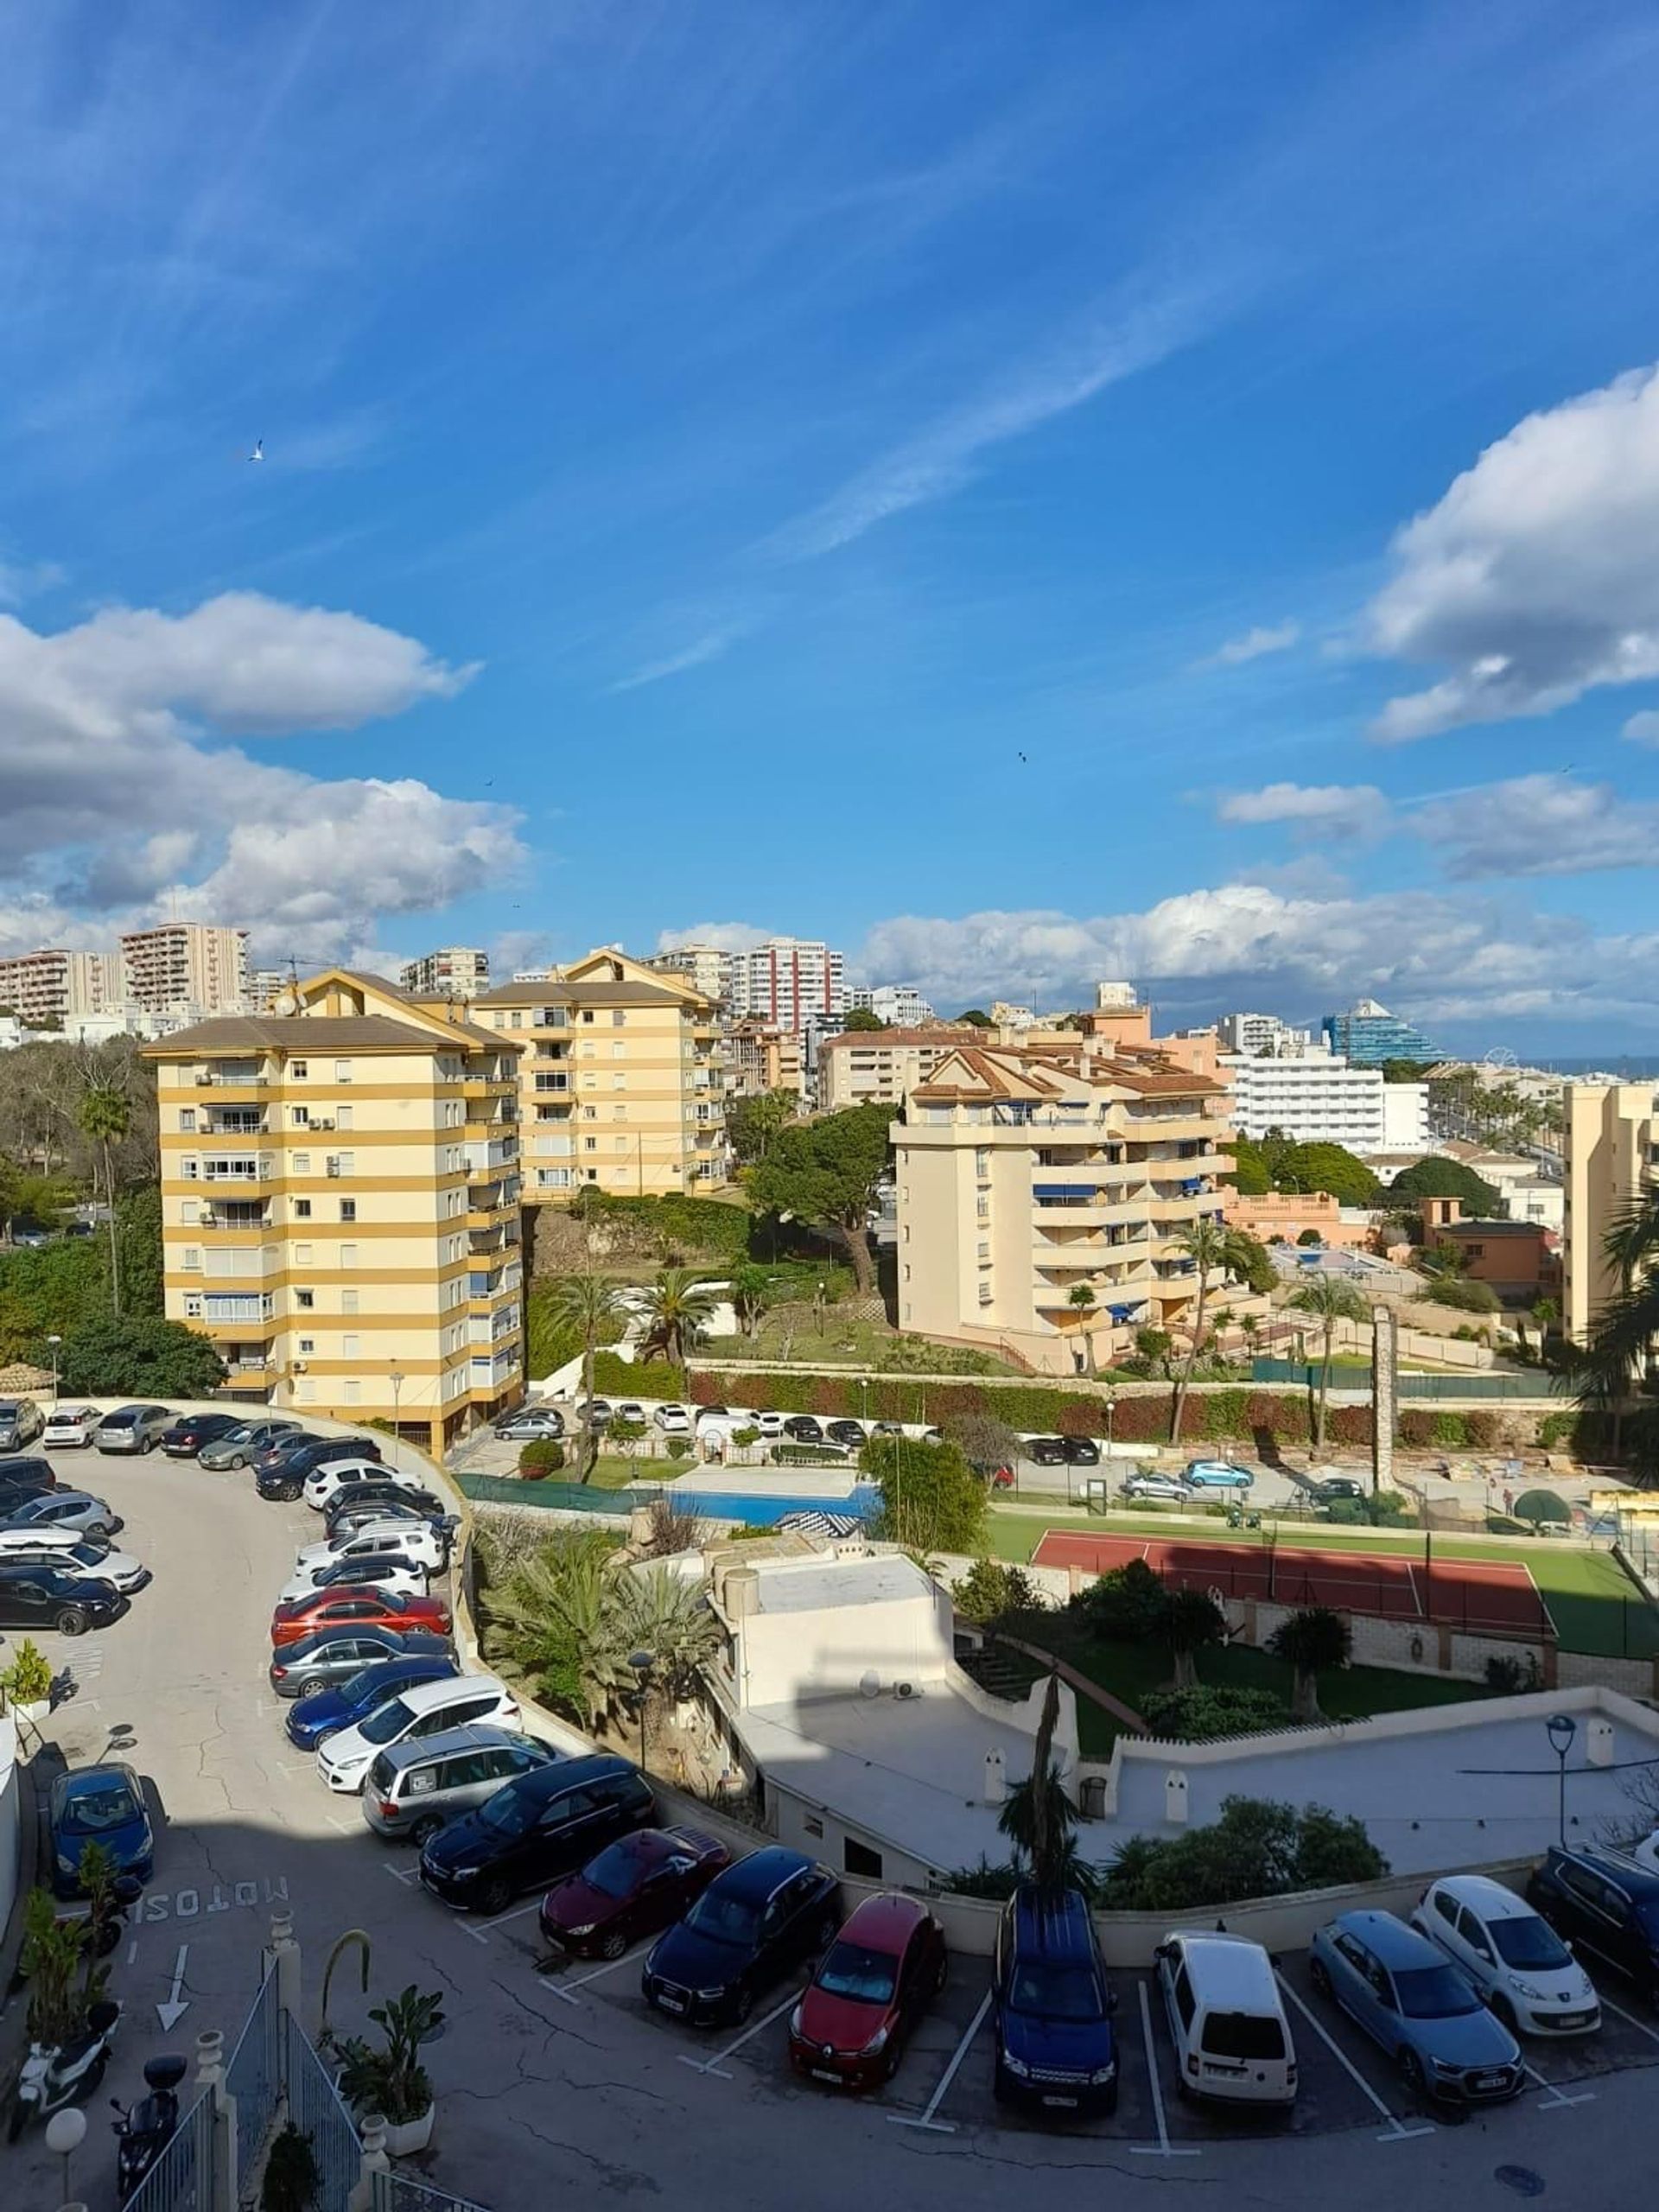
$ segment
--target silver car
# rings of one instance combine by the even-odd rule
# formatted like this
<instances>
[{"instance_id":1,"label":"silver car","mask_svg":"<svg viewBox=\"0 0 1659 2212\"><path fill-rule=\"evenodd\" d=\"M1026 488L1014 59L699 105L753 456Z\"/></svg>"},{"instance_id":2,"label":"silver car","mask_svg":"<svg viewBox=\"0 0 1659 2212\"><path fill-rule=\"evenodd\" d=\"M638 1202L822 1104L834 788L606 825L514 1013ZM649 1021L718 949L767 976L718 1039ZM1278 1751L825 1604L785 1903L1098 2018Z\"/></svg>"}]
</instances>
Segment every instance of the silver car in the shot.
<instances>
[{"instance_id":1,"label":"silver car","mask_svg":"<svg viewBox=\"0 0 1659 2212\"><path fill-rule=\"evenodd\" d=\"M537 1741L499 1726L474 1722L431 1736L411 1738L379 1753L369 1769L361 1800L365 1821L382 1837L423 1845L449 1818L475 1808L514 1778L550 1762L557 1755Z\"/></svg>"},{"instance_id":2,"label":"silver car","mask_svg":"<svg viewBox=\"0 0 1659 2212\"><path fill-rule=\"evenodd\" d=\"M90 1494L71 1490L56 1490L20 1501L4 1516L4 1525L10 1528L63 1529L92 1536L112 1536L123 1529L124 1520L107 1503Z\"/></svg>"},{"instance_id":3,"label":"silver car","mask_svg":"<svg viewBox=\"0 0 1659 2212\"><path fill-rule=\"evenodd\" d=\"M37 1404L30 1399L0 1399L0 1452L20 1451L41 1435L45 1427L44 1416Z\"/></svg>"},{"instance_id":4,"label":"silver car","mask_svg":"<svg viewBox=\"0 0 1659 2212\"><path fill-rule=\"evenodd\" d=\"M169 1427L175 1415L166 1406L146 1403L130 1403L105 1414L93 1433L92 1443L99 1452L135 1454L149 1452L159 1444L162 1432Z\"/></svg>"}]
</instances>

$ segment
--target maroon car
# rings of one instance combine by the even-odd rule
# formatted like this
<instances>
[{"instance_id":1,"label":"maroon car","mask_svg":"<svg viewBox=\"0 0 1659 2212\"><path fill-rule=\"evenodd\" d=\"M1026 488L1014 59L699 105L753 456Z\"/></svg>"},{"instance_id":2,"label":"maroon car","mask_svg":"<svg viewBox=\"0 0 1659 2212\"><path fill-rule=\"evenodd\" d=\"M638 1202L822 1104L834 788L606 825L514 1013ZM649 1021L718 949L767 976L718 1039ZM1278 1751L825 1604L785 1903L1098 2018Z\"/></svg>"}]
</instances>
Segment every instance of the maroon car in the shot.
<instances>
[{"instance_id":1,"label":"maroon car","mask_svg":"<svg viewBox=\"0 0 1659 2212\"><path fill-rule=\"evenodd\" d=\"M548 1892L539 1911L540 1931L548 1946L570 1955L620 1959L632 1943L677 1922L718 1874L731 1863L731 1853L718 1839L690 1828L642 1829L623 1837Z\"/></svg>"},{"instance_id":2,"label":"maroon car","mask_svg":"<svg viewBox=\"0 0 1659 2212\"><path fill-rule=\"evenodd\" d=\"M909 2034L947 1980L947 1952L942 1929L921 1900L899 1893L883 1893L867 1898L848 1919L822 1960L789 2021L788 2050L792 2069L802 2075L856 2092L891 2080Z\"/></svg>"}]
</instances>

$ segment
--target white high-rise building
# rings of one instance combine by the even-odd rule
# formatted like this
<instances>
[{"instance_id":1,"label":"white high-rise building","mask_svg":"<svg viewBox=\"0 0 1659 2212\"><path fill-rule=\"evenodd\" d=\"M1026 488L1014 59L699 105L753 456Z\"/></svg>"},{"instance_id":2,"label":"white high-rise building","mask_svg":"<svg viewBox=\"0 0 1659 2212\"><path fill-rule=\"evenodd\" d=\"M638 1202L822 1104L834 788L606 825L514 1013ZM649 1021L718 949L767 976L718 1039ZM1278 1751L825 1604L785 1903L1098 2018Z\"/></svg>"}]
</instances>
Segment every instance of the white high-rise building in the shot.
<instances>
[{"instance_id":1,"label":"white high-rise building","mask_svg":"<svg viewBox=\"0 0 1659 2212\"><path fill-rule=\"evenodd\" d=\"M1216 1026L1223 1051L1252 1058L1269 1054L1281 1058L1306 1057L1313 1046L1312 1032L1304 1028L1294 1028L1271 1014L1242 1012L1223 1016Z\"/></svg>"},{"instance_id":2,"label":"white high-rise building","mask_svg":"<svg viewBox=\"0 0 1659 2212\"><path fill-rule=\"evenodd\" d=\"M643 964L658 972L682 976L702 996L726 1006L731 996L733 955L719 948L703 944L691 943L665 949L645 961Z\"/></svg>"},{"instance_id":3,"label":"white high-rise building","mask_svg":"<svg viewBox=\"0 0 1659 2212\"><path fill-rule=\"evenodd\" d=\"M729 1012L734 1019L758 1019L776 1028L800 1034L815 1017L840 1020L846 1009L843 954L823 943L779 937L732 957Z\"/></svg>"},{"instance_id":4,"label":"white high-rise building","mask_svg":"<svg viewBox=\"0 0 1659 2212\"><path fill-rule=\"evenodd\" d=\"M209 925L171 922L124 934L120 941L124 998L148 1012L161 1013L188 1006L202 1015L240 1013L246 1005L250 984L247 931Z\"/></svg>"},{"instance_id":5,"label":"white high-rise building","mask_svg":"<svg viewBox=\"0 0 1659 2212\"><path fill-rule=\"evenodd\" d=\"M872 987L849 986L845 995L847 1012L867 1010L891 1027L918 1027L935 1021L935 1010L912 985L880 985Z\"/></svg>"},{"instance_id":6,"label":"white high-rise building","mask_svg":"<svg viewBox=\"0 0 1659 2212\"><path fill-rule=\"evenodd\" d=\"M404 964L399 972L402 988L417 996L471 1001L488 988L490 979L488 955L480 948L448 947L437 950Z\"/></svg>"},{"instance_id":7,"label":"white high-rise building","mask_svg":"<svg viewBox=\"0 0 1659 2212\"><path fill-rule=\"evenodd\" d=\"M1357 1069L1328 1053L1313 1052L1291 1058L1223 1055L1220 1067L1234 1094L1231 1119L1239 1134L1256 1140L1274 1128L1297 1142L1335 1142L1356 1152L1382 1150L1388 1122L1384 1100L1385 1086L1380 1068Z\"/></svg>"}]
</instances>

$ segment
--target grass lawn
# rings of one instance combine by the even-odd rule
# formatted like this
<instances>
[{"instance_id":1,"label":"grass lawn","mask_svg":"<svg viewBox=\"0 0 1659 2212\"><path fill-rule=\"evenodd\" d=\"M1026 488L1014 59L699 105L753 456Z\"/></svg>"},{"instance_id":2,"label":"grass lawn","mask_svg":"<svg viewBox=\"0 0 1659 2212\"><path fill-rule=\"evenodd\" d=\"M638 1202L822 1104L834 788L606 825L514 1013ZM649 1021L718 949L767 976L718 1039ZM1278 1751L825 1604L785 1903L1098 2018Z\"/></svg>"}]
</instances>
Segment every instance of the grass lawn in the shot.
<instances>
[{"instance_id":1,"label":"grass lawn","mask_svg":"<svg viewBox=\"0 0 1659 2212\"><path fill-rule=\"evenodd\" d=\"M1519 1563L1529 1568L1554 1620L1563 1649L1599 1656L1649 1657L1659 1652L1659 1610L1644 1599L1608 1553L1584 1550L1550 1540L1471 1542L1436 1537L1433 1549L1436 1559ZM995 1557L1026 1563L1047 1529L1260 1545L1262 1532L1230 1529L1219 1522L1203 1526L1146 1515L1084 1516L1058 1511L1046 1516L996 1511L989 1517L988 1544ZM1281 1550L1300 1548L1421 1557L1424 1540L1421 1531L1393 1532L1324 1525L1305 1529L1280 1526L1277 1541Z\"/></svg>"},{"instance_id":2,"label":"grass lawn","mask_svg":"<svg viewBox=\"0 0 1659 2212\"><path fill-rule=\"evenodd\" d=\"M811 1367L858 1365L874 1376L901 1372L883 1366L899 1339L896 1332L884 1323L855 1315L848 1306L832 1304L826 1306L824 1329L817 1330L812 1305L809 1300L772 1310L763 1319L754 1341L721 1339L707 1348L722 1357L749 1358ZM973 1365L972 1373L1014 1377L1022 1371L988 1353ZM961 1347L939 1346L937 1372L949 1375L962 1355Z\"/></svg>"}]
</instances>

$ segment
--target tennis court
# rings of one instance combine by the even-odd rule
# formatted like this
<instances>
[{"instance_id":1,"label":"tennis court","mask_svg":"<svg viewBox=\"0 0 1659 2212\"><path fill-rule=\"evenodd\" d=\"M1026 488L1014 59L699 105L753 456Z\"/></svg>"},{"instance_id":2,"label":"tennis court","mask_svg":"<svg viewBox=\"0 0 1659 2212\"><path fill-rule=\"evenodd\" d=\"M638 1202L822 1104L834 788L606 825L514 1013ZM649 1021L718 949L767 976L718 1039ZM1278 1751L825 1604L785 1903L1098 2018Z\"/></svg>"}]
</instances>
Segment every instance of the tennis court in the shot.
<instances>
[{"instance_id":1,"label":"tennis court","mask_svg":"<svg viewBox=\"0 0 1659 2212\"><path fill-rule=\"evenodd\" d=\"M1141 1560L1170 1586L1205 1589L1228 1598L1261 1600L1294 1607L1315 1605L1384 1618L1421 1620L1476 1631L1554 1640L1556 1629L1533 1576L1525 1565L1257 1545L1074 1533L1049 1529L1033 1554L1033 1565L1098 1574Z\"/></svg>"}]
</instances>

